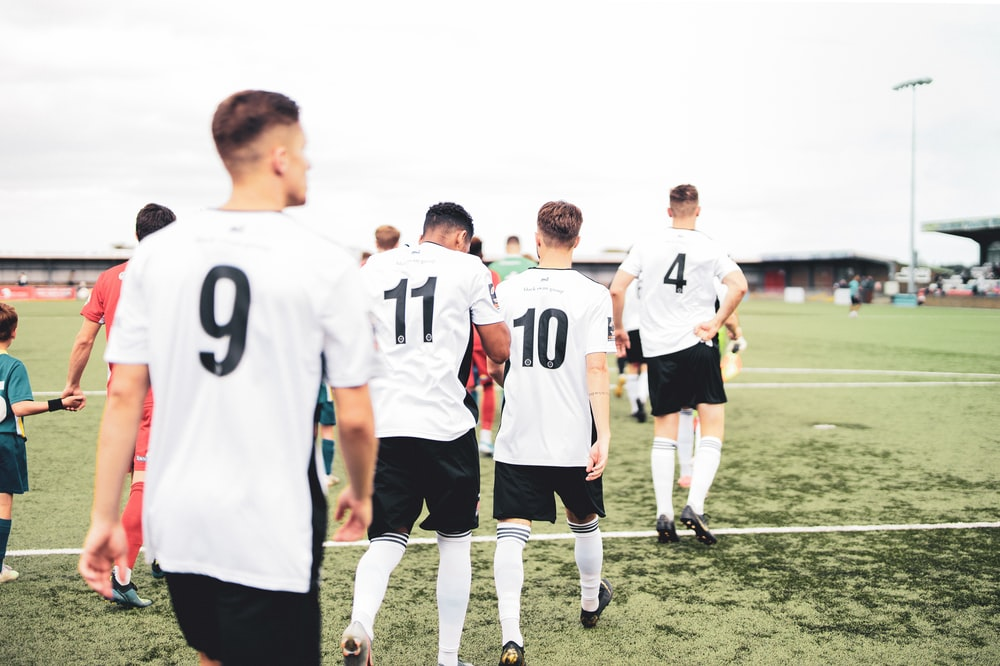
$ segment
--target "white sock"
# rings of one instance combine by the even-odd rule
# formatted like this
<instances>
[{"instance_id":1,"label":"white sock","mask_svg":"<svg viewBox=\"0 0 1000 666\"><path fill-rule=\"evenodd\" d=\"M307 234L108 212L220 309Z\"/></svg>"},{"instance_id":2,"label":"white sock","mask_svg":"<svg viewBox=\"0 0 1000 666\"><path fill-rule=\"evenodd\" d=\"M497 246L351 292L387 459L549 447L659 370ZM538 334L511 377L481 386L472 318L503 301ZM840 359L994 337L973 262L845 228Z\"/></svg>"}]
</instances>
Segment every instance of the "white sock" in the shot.
<instances>
[{"instance_id":1,"label":"white sock","mask_svg":"<svg viewBox=\"0 0 1000 666\"><path fill-rule=\"evenodd\" d=\"M459 534L449 534L437 533L437 542L440 556L437 584L437 598L439 621L439 642L438 663L447 666L455 666L457 662L458 652L470 595L472 570L471 559L471 531Z\"/></svg>"},{"instance_id":2,"label":"white sock","mask_svg":"<svg viewBox=\"0 0 1000 666\"><path fill-rule=\"evenodd\" d=\"M492 444L492 433L490 429L484 428L480 430L480 442L486 444Z\"/></svg>"},{"instance_id":3,"label":"white sock","mask_svg":"<svg viewBox=\"0 0 1000 666\"><path fill-rule=\"evenodd\" d=\"M677 443L677 455L680 468L680 477L692 476L692 460L694 440L694 423L693 410L689 409L682 409L679 414L679 419Z\"/></svg>"},{"instance_id":4,"label":"white sock","mask_svg":"<svg viewBox=\"0 0 1000 666\"><path fill-rule=\"evenodd\" d=\"M715 437L703 437L699 443L695 457L693 468L692 483L689 490L687 504L691 506L695 513L700 515L704 513L704 502L718 469L721 459L722 441Z\"/></svg>"},{"instance_id":5,"label":"white sock","mask_svg":"<svg viewBox=\"0 0 1000 666\"><path fill-rule=\"evenodd\" d=\"M498 601L498 608L502 634L501 644L513 641L523 647L524 643L520 628L520 603L523 584L523 549L529 538L531 530L530 526L506 522L502 522L497 524L497 542L494 560L494 575Z\"/></svg>"},{"instance_id":6,"label":"white sock","mask_svg":"<svg viewBox=\"0 0 1000 666\"><path fill-rule=\"evenodd\" d=\"M113 568L113 573L115 578L120 585L126 586L129 584L131 575L131 569L127 568L122 568L115 565Z\"/></svg>"},{"instance_id":7,"label":"white sock","mask_svg":"<svg viewBox=\"0 0 1000 666\"><path fill-rule=\"evenodd\" d=\"M595 517L591 522L584 524L576 524L567 522L575 538L575 559L580 574L581 596L581 607L587 611L596 611L599 602L598 598L603 560L603 544L601 532L599 526L599 519Z\"/></svg>"},{"instance_id":8,"label":"white sock","mask_svg":"<svg viewBox=\"0 0 1000 666\"><path fill-rule=\"evenodd\" d=\"M374 638L374 620L384 598L391 573L401 560L405 552L408 535L396 533L387 533L373 539L358 564L355 579L352 613L352 622L361 622L370 640Z\"/></svg>"},{"instance_id":9,"label":"white sock","mask_svg":"<svg viewBox=\"0 0 1000 666\"><path fill-rule=\"evenodd\" d=\"M674 477L676 441L661 437L654 437L651 454L651 464L655 498L657 509L657 517L664 514L669 521L674 519L674 511L672 503L672 497Z\"/></svg>"},{"instance_id":10,"label":"white sock","mask_svg":"<svg viewBox=\"0 0 1000 666\"><path fill-rule=\"evenodd\" d=\"M649 390L647 372L644 370L639 373L637 382L638 386L638 399L642 400L644 404L649 404Z\"/></svg>"},{"instance_id":11,"label":"white sock","mask_svg":"<svg viewBox=\"0 0 1000 666\"><path fill-rule=\"evenodd\" d=\"M638 388L638 379L637 375L629 374L626 377L625 389L630 405L630 412L634 415L637 410L636 400L640 399Z\"/></svg>"}]
</instances>

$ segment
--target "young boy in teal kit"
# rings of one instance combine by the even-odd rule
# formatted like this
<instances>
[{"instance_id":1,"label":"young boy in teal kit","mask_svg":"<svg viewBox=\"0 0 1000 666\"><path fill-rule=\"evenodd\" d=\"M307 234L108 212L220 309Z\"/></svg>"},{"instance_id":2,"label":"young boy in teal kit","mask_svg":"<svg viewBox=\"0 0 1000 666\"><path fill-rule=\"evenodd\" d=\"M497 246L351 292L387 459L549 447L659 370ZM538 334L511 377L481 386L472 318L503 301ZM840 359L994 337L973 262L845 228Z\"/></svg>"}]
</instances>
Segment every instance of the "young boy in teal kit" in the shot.
<instances>
[{"instance_id":1,"label":"young boy in teal kit","mask_svg":"<svg viewBox=\"0 0 1000 666\"><path fill-rule=\"evenodd\" d=\"M0 584L16 580L19 574L4 562L11 526L13 494L22 494L28 491L27 461L23 417L40 413L65 409L75 411L83 402L83 394L43 401L34 401L26 369L22 362L8 354L8 349L16 336L18 317L14 308L0 302Z\"/></svg>"}]
</instances>

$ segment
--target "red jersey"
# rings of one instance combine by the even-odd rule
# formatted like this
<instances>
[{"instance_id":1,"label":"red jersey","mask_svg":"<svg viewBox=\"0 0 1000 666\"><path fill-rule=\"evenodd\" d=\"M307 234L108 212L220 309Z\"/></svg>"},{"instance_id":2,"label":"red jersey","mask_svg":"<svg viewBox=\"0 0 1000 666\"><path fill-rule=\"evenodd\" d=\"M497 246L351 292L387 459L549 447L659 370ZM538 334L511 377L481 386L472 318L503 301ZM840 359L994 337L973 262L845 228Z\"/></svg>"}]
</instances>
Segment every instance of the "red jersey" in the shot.
<instances>
[{"instance_id":1,"label":"red jersey","mask_svg":"<svg viewBox=\"0 0 1000 666\"><path fill-rule=\"evenodd\" d=\"M108 269L100 274L92 290L86 303L81 311L81 315L92 322L104 325L106 334L109 335L111 326L118 303L125 271L128 261Z\"/></svg>"}]
</instances>

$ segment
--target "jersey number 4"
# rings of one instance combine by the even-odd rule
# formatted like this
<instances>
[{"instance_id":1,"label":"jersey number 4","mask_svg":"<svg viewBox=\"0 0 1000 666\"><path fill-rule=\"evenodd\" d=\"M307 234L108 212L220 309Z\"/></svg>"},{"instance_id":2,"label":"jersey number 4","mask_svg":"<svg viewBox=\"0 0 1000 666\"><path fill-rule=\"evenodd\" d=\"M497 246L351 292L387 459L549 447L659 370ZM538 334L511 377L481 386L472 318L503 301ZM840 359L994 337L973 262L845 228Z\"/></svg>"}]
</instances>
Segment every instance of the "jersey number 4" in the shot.
<instances>
[{"instance_id":1,"label":"jersey number 4","mask_svg":"<svg viewBox=\"0 0 1000 666\"><path fill-rule=\"evenodd\" d=\"M684 273L686 256L684 253L680 253L676 257L664 276L663 283L675 286L676 293L683 293L683 289L686 284L684 277Z\"/></svg>"},{"instance_id":2,"label":"jersey number 4","mask_svg":"<svg viewBox=\"0 0 1000 666\"><path fill-rule=\"evenodd\" d=\"M537 321L537 344L538 358L541 366L550 369L557 369L562 365L565 359L568 330L568 317L564 311L552 307L541 312ZM521 364L526 367L534 365L534 356L536 325L535 308L529 308L523 315L513 321L514 327L524 327L524 333ZM554 342L551 356L549 355L550 339ZM553 333L553 321L556 327Z\"/></svg>"},{"instance_id":3,"label":"jersey number 4","mask_svg":"<svg viewBox=\"0 0 1000 666\"><path fill-rule=\"evenodd\" d=\"M200 317L203 328L214 339L229 338L229 345L222 360L217 360L214 352L200 351L200 360L205 369L220 377L231 373L238 365L244 352L246 342L250 299L250 288L249 281L245 273L235 266L214 266L207 275L202 287L200 299ZM228 321L221 323L216 319L216 293L219 282L224 280L231 283L233 288L233 298L232 313Z\"/></svg>"},{"instance_id":4,"label":"jersey number 4","mask_svg":"<svg viewBox=\"0 0 1000 666\"><path fill-rule=\"evenodd\" d=\"M384 300L395 300L395 338L396 344L405 344L407 340L406 335L406 310L408 279L404 277L395 287L384 292ZM424 342L433 342L433 326L434 296L436 285L436 277L429 277L425 284L410 291L410 296L422 299L422 308L423 320L422 325Z\"/></svg>"}]
</instances>

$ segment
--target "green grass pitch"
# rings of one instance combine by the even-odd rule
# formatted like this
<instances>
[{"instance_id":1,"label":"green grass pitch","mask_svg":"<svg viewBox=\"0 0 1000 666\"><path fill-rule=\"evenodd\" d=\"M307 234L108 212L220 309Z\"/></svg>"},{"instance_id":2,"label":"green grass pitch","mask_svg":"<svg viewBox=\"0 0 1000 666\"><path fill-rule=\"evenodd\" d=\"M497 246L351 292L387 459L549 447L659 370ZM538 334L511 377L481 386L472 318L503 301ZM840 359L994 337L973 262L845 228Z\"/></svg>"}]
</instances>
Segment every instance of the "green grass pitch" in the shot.
<instances>
[{"instance_id":1,"label":"green grass pitch","mask_svg":"<svg viewBox=\"0 0 1000 666\"><path fill-rule=\"evenodd\" d=\"M720 543L706 548L683 530L680 544L657 544L649 461L652 426L631 420L625 400L612 398L612 457L606 476L605 574L615 584L615 599L593 631L580 628L577 574L565 523L536 524L526 550L522 623L528 664L1000 664L1000 494L1000 310L863 307L857 320L830 303L789 304L750 299L739 310L748 342L743 373L730 384L725 446L718 476L706 504ZM96 392L83 412L38 415L27 420L31 492L15 498L8 562L22 573L18 581L0 586L0 664L195 664L176 627L165 586L141 564L134 577L141 592L156 602L145 610L122 610L97 598L77 575L75 552L35 553L79 548L87 528L96 441L105 375L100 344L84 378L84 388ZM436 656L436 547L418 541L433 535L419 530L394 576L376 624L375 657L380 665L431 664ZM15 303L22 321L11 353L25 361L37 396L62 389L70 347L80 322L78 303ZM492 466L483 460L482 521L473 547L474 581L460 656L478 665L497 663L500 636L492 574ZM327 548L323 571L324 663L338 664L337 641L349 618L354 569L363 547ZM852 532L852 525L903 527ZM953 523L988 523L994 527L945 527ZM247 525L251 529L267 539L267 525ZM678 512L686 495L674 492Z\"/></svg>"}]
</instances>

